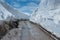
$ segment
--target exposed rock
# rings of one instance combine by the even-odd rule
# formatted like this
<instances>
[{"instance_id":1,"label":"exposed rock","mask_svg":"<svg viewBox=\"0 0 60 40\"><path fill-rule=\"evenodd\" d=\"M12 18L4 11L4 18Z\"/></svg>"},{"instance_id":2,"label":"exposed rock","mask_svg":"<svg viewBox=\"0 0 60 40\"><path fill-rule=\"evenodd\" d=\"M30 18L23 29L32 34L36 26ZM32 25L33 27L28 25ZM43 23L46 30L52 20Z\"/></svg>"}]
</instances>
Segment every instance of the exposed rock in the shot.
<instances>
[{"instance_id":1,"label":"exposed rock","mask_svg":"<svg viewBox=\"0 0 60 40\"><path fill-rule=\"evenodd\" d=\"M18 28L17 25L18 27L18 22L16 21L0 21L0 39L10 30L14 28Z\"/></svg>"}]
</instances>

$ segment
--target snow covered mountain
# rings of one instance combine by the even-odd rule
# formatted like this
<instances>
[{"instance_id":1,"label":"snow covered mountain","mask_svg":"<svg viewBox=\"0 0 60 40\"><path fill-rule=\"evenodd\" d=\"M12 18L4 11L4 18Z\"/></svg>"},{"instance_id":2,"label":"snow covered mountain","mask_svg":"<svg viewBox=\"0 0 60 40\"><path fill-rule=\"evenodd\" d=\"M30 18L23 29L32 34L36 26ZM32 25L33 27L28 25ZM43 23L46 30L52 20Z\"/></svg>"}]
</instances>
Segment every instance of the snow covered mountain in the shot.
<instances>
[{"instance_id":1,"label":"snow covered mountain","mask_svg":"<svg viewBox=\"0 0 60 40\"><path fill-rule=\"evenodd\" d=\"M33 10L35 10L38 5L40 3L40 0L0 0L1 5L0 5L1 7L0 7L0 13L2 15L2 17L0 16L0 20L3 20L7 18L10 18L11 16L15 16L17 19L20 19L20 18L29 18L33 11ZM9 17L8 17L9 16ZM3 18L2 18L3 17Z\"/></svg>"},{"instance_id":2,"label":"snow covered mountain","mask_svg":"<svg viewBox=\"0 0 60 40\"><path fill-rule=\"evenodd\" d=\"M18 19L25 18L23 19L28 19L29 17L30 16L26 13L25 15L24 12L19 11L15 9L10 6L8 6L10 5L5 2L0 1L0 13L1 17L0 15L0 20L4 20L8 19L9 20L14 18Z\"/></svg>"},{"instance_id":3,"label":"snow covered mountain","mask_svg":"<svg viewBox=\"0 0 60 40\"><path fill-rule=\"evenodd\" d=\"M39 6L33 13L30 19L32 21L42 25L43 27L54 34L60 38L60 30L59 32L60 28L60 0L41 0L41 2Z\"/></svg>"}]
</instances>

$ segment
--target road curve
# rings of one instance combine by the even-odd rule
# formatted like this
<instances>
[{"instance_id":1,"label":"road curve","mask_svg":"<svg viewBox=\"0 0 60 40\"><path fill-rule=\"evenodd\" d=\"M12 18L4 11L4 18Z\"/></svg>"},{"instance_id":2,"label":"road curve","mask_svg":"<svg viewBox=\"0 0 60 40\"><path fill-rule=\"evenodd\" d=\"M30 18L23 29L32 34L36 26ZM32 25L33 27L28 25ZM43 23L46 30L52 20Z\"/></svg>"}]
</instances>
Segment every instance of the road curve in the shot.
<instances>
[{"instance_id":1,"label":"road curve","mask_svg":"<svg viewBox=\"0 0 60 40\"><path fill-rule=\"evenodd\" d=\"M49 36L49 35L39 28L40 26L36 24L35 24L32 22L24 20L25 21L19 21L19 23L18 28L15 28L9 31L1 40L55 40L53 38Z\"/></svg>"}]
</instances>

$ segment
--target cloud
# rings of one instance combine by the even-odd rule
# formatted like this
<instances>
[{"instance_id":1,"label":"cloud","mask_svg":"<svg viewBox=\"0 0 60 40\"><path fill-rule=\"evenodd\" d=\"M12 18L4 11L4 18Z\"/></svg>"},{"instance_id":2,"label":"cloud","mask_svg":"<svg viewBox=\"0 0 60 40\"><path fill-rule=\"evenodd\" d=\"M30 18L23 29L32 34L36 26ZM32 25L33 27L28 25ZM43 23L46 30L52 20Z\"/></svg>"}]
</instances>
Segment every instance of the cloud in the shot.
<instances>
[{"instance_id":1,"label":"cloud","mask_svg":"<svg viewBox=\"0 0 60 40\"><path fill-rule=\"evenodd\" d=\"M18 0L16 1L20 1L25 2L29 0Z\"/></svg>"},{"instance_id":2,"label":"cloud","mask_svg":"<svg viewBox=\"0 0 60 40\"><path fill-rule=\"evenodd\" d=\"M15 0L18 1L24 1L22 2L31 1L41 1L39 0Z\"/></svg>"},{"instance_id":3,"label":"cloud","mask_svg":"<svg viewBox=\"0 0 60 40\"><path fill-rule=\"evenodd\" d=\"M9 4L9 1L10 1L11 1L10 4L11 6L19 10L20 11L28 13L32 13L34 11L32 10L36 10L34 9L38 6L37 2L38 3L41 1L39 0L10 0L8 1L8 0L7 0L8 2Z\"/></svg>"},{"instance_id":4,"label":"cloud","mask_svg":"<svg viewBox=\"0 0 60 40\"><path fill-rule=\"evenodd\" d=\"M16 8L20 8L22 6L18 3L14 2L14 4L12 6Z\"/></svg>"},{"instance_id":5,"label":"cloud","mask_svg":"<svg viewBox=\"0 0 60 40\"><path fill-rule=\"evenodd\" d=\"M23 7L17 10L21 11L26 12L31 14L36 8L38 5L35 3L32 2L30 3L26 6Z\"/></svg>"}]
</instances>

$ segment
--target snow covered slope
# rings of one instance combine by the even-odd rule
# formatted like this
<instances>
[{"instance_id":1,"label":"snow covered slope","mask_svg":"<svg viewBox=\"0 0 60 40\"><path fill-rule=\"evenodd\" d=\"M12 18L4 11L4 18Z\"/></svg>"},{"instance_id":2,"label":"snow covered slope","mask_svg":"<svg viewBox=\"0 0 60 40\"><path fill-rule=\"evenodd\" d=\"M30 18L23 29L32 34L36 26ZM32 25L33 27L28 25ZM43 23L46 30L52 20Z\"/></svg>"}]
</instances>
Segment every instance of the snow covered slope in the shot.
<instances>
[{"instance_id":1,"label":"snow covered slope","mask_svg":"<svg viewBox=\"0 0 60 40\"><path fill-rule=\"evenodd\" d=\"M0 4L0 20L5 20L10 17L10 18L15 16L12 14L7 10Z\"/></svg>"},{"instance_id":2,"label":"snow covered slope","mask_svg":"<svg viewBox=\"0 0 60 40\"><path fill-rule=\"evenodd\" d=\"M0 13L2 16L0 16L0 20L3 20L12 18L21 19L21 18L28 19L29 17L30 16L25 14L21 12L20 12L17 10L13 8L6 3L0 0ZM3 16L3 18L1 17Z\"/></svg>"},{"instance_id":3,"label":"snow covered slope","mask_svg":"<svg viewBox=\"0 0 60 40\"><path fill-rule=\"evenodd\" d=\"M43 27L49 31L54 34L58 37L60 38L60 0L41 0L41 2L39 6L33 13L30 19L32 21L42 25Z\"/></svg>"}]
</instances>

